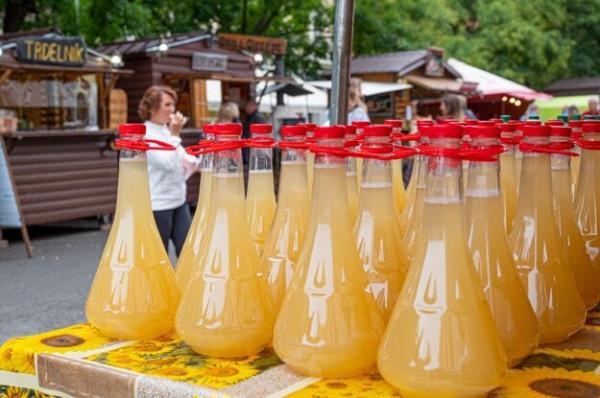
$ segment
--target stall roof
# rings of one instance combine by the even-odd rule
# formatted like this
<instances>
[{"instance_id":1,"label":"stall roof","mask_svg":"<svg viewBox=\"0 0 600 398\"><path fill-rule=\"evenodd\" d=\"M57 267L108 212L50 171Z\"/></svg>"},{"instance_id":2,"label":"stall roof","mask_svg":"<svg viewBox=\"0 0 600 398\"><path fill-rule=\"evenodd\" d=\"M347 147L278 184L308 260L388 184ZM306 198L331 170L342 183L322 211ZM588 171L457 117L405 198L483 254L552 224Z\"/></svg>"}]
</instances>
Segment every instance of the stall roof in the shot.
<instances>
[{"instance_id":1,"label":"stall roof","mask_svg":"<svg viewBox=\"0 0 600 398\"><path fill-rule=\"evenodd\" d=\"M544 93L538 92L528 87L463 62L453 58L451 58L446 62L457 71L463 79L478 83L477 88L478 93L483 96L502 95L506 95L525 100L530 100L548 98L552 97Z\"/></svg>"},{"instance_id":2,"label":"stall roof","mask_svg":"<svg viewBox=\"0 0 600 398\"><path fill-rule=\"evenodd\" d=\"M208 40L212 40L213 37L211 33L204 31L195 31L175 35L167 37L142 38L129 41L122 41L104 44L99 48L103 51L110 54L117 53L124 55L128 54L145 53L149 51L157 51L153 49L163 43L168 45L171 48L199 41Z\"/></svg>"},{"instance_id":3,"label":"stall roof","mask_svg":"<svg viewBox=\"0 0 600 398\"><path fill-rule=\"evenodd\" d=\"M451 92L458 93L466 91L471 91L478 84L465 84L459 80L447 78L437 78L414 75L405 76L407 81L417 86L424 88L428 90L444 92Z\"/></svg>"},{"instance_id":4,"label":"stall roof","mask_svg":"<svg viewBox=\"0 0 600 398\"><path fill-rule=\"evenodd\" d=\"M600 93L600 76L594 76L588 77L567 78L556 81L544 88L544 91L554 95L561 96L584 95L596 95Z\"/></svg>"},{"instance_id":5,"label":"stall roof","mask_svg":"<svg viewBox=\"0 0 600 398\"><path fill-rule=\"evenodd\" d=\"M408 84L400 83L387 83L373 82L363 81L361 85L361 91L364 96L371 96L391 92L405 90L412 88L412 85ZM308 83L316 87L324 89L331 89L332 82L327 80L321 81L313 81Z\"/></svg>"},{"instance_id":6,"label":"stall roof","mask_svg":"<svg viewBox=\"0 0 600 398\"><path fill-rule=\"evenodd\" d=\"M426 64L429 58L430 54L429 50L424 49L420 50L394 52L372 55L361 55L351 60L351 74L380 73L396 73L401 76L403 76L416 69ZM445 63L445 67L449 73L458 77L461 76L449 65Z\"/></svg>"}]
</instances>

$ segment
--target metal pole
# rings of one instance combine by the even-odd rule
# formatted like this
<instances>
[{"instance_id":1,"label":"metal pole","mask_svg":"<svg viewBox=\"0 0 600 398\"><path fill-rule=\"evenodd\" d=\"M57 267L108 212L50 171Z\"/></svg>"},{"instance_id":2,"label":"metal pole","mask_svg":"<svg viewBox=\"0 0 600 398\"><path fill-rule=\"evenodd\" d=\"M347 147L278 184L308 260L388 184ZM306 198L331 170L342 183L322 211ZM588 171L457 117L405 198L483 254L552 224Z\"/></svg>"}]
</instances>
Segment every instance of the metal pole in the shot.
<instances>
[{"instance_id":1,"label":"metal pole","mask_svg":"<svg viewBox=\"0 0 600 398\"><path fill-rule=\"evenodd\" d=\"M331 98L330 107L330 125L347 123L347 106L348 90L350 74L350 62L352 47L352 37L354 13L354 0L336 0L333 51L332 82Z\"/></svg>"},{"instance_id":2,"label":"metal pole","mask_svg":"<svg viewBox=\"0 0 600 398\"><path fill-rule=\"evenodd\" d=\"M275 76L278 77L284 77L285 75L285 66L284 59L283 55L277 55L275 58ZM277 91L276 96L277 101L277 105L284 105L284 95L281 91Z\"/></svg>"}]
</instances>

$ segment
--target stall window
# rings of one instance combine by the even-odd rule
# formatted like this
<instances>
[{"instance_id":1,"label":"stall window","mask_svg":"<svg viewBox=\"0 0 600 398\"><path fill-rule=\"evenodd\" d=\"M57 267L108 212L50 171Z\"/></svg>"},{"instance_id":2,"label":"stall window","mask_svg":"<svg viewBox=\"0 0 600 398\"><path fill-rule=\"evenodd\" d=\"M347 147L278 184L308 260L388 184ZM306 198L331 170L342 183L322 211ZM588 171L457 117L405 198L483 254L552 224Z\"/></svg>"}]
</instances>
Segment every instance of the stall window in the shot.
<instances>
[{"instance_id":1,"label":"stall window","mask_svg":"<svg viewBox=\"0 0 600 398\"><path fill-rule=\"evenodd\" d=\"M41 74L13 74L7 81L0 85L0 108L13 110L18 118L18 127L22 130L34 129L79 128L98 128L98 93L95 75Z\"/></svg>"}]
</instances>

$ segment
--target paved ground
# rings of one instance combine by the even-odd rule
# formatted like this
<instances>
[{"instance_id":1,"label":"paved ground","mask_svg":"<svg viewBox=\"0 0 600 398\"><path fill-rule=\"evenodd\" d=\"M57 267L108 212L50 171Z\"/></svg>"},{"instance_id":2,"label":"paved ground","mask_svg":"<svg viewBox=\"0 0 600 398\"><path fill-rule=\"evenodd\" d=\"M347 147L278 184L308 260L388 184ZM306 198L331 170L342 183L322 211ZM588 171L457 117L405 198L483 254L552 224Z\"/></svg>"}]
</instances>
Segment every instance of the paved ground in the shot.
<instances>
[{"instance_id":1,"label":"paved ground","mask_svg":"<svg viewBox=\"0 0 600 398\"><path fill-rule=\"evenodd\" d=\"M84 306L88 291L96 269L98 261L108 233L94 229L85 229L60 226L52 228L36 228L31 231L34 245L34 257L28 258L17 234L9 232L7 236L11 245L6 249L0 249L0 344L11 336L37 333L68 325L85 321Z\"/></svg>"}]
</instances>

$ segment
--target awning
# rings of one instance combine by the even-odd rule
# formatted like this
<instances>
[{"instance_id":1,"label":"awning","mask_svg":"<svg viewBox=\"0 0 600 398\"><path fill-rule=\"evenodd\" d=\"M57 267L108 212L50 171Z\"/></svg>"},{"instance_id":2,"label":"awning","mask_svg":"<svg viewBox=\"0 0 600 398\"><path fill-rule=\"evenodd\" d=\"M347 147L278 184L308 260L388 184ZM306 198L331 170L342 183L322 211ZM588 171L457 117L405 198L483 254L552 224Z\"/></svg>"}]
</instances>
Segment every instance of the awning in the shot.
<instances>
[{"instance_id":1,"label":"awning","mask_svg":"<svg viewBox=\"0 0 600 398\"><path fill-rule=\"evenodd\" d=\"M470 82L462 82L458 80L447 78L436 78L413 75L406 75L406 80L419 87L434 91L459 93L467 91L472 91L476 85Z\"/></svg>"},{"instance_id":2,"label":"awning","mask_svg":"<svg viewBox=\"0 0 600 398\"><path fill-rule=\"evenodd\" d=\"M301 85L291 82L287 83L282 83L273 85L266 88L263 94L265 95L276 92L282 93L291 96L296 96L307 95L312 94L312 92L303 88Z\"/></svg>"},{"instance_id":3,"label":"awning","mask_svg":"<svg viewBox=\"0 0 600 398\"><path fill-rule=\"evenodd\" d=\"M478 83L477 90L479 95L486 97L491 96L505 96L514 97L522 100L531 101L537 99L548 99L552 97L544 93L536 91L526 86L517 83L513 81L468 64L453 58L447 61L455 70L459 72L463 79Z\"/></svg>"},{"instance_id":4,"label":"awning","mask_svg":"<svg viewBox=\"0 0 600 398\"><path fill-rule=\"evenodd\" d=\"M412 85L403 83L384 83L363 81L361 87L362 94L366 97L371 96L392 92L406 90L412 88ZM331 90L331 81L313 81L311 82L306 82L316 87Z\"/></svg>"}]
</instances>

